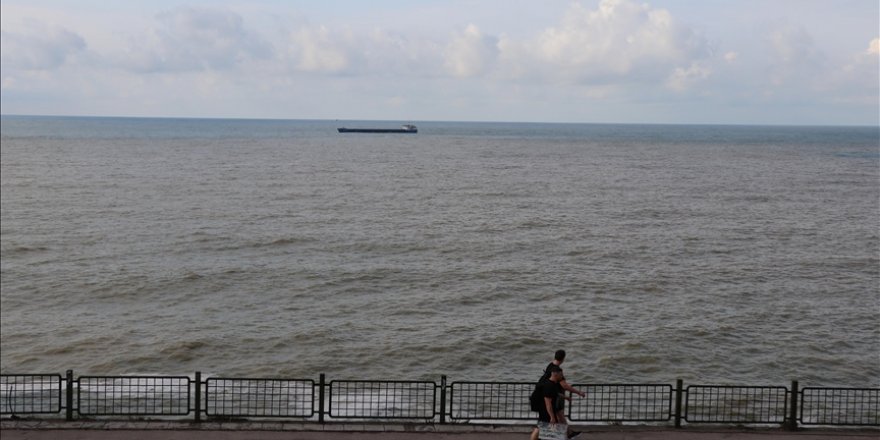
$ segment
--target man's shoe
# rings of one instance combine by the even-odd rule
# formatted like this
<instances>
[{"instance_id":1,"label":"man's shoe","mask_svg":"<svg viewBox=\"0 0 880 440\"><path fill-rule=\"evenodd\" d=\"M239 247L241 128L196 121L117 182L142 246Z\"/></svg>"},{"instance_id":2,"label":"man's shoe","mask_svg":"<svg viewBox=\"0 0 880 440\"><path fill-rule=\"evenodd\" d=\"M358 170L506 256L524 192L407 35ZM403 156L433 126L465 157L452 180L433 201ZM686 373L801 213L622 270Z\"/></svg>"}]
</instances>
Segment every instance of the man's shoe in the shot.
<instances>
[{"instance_id":1,"label":"man's shoe","mask_svg":"<svg viewBox=\"0 0 880 440\"><path fill-rule=\"evenodd\" d=\"M579 431L573 431L568 435L568 439L572 439L577 437L582 433Z\"/></svg>"}]
</instances>

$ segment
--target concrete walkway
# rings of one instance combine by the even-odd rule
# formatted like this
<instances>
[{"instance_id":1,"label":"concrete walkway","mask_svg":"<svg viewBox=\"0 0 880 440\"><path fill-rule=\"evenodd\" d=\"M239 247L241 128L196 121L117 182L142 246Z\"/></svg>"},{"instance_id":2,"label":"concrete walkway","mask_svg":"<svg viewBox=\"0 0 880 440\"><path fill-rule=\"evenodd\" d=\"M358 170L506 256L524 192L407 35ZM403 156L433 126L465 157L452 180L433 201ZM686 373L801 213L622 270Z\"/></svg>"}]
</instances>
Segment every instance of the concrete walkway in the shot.
<instances>
[{"instance_id":1,"label":"concrete walkway","mask_svg":"<svg viewBox=\"0 0 880 440\"><path fill-rule=\"evenodd\" d=\"M143 440L350 440L358 439L377 440L383 439L394 440L414 439L419 440L523 440L529 437L530 427L522 425L452 425L364 424L268 423L252 422L222 423L210 422L195 424L186 422L50 421L4 420L0 423L0 434L3 440L101 440L120 439ZM880 440L880 429L804 429L792 432L776 428L764 429L751 429L720 427L689 427L677 429L666 427L629 426L622 427L584 426L578 428L584 432L577 438L588 440L838 440Z\"/></svg>"}]
</instances>

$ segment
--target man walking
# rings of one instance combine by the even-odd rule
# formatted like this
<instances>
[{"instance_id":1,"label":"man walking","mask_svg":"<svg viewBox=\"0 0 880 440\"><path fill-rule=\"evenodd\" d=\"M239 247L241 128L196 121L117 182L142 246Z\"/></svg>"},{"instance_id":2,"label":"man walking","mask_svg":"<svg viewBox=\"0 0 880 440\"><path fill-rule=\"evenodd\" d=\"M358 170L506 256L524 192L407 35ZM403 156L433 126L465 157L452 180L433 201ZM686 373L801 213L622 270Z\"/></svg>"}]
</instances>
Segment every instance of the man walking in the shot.
<instances>
[{"instance_id":1,"label":"man walking","mask_svg":"<svg viewBox=\"0 0 880 440\"><path fill-rule=\"evenodd\" d=\"M542 401L538 408L538 424L546 423L555 424L560 422L557 416L556 403L563 391L560 385L563 376L562 371L557 365L548 366L548 379L541 381L539 385ZM530 440L538 440L540 431L537 425L533 430Z\"/></svg>"},{"instance_id":2,"label":"man walking","mask_svg":"<svg viewBox=\"0 0 880 440\"><path fill-rule=\"evenodd\" d=\"M567 423L564 411L565 400L571 400L565 396L565 391L584 397L586 393L570 385L562 374L561 364L565 361L566 355L565 350L560 349L555 352L553 361L549 363L542 376L541 381L549 379L550 375L553 370L558 370L561 376L559 383L560 391L560 398L556 400L554 406L556 418L559 423ZM568 434L568 438L573 438L581 433L569 430Z\"/></svg>"}]
</instances>

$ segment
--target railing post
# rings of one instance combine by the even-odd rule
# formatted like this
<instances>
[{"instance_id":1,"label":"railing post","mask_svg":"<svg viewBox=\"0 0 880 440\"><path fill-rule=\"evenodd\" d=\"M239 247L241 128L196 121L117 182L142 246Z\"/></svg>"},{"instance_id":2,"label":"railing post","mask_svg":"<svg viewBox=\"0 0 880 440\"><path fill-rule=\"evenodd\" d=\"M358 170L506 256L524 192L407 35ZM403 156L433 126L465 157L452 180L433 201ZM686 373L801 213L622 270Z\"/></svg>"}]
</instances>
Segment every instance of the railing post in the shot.
<instances>
[{"instance_id":1,"label":"railing post","mask_svg":"<svg viewBox=\"0 0 880 440\"><path fill-rule=\"evenodd\" d=\"M195 394L195 422L197 423L201 422L201 372L196 370L195 377L195 388L194 386Z\"/></svg>"},{"instance_id":2,"label":"railing post","mask_svg":"<svg viewBox=\"0 0 880 440\"><path fill-rule=\"evenodd\" d=\"M440 392L440 424L446 424L446 393L447 375L441 375Z\"/></svg>"},{"instance_id":3,"label":"railing post","mask_svg":"<svg viewBox=\"0 0 880 440\"><path fill-rule=\"evenodd\" d=\"M73 421L73 370L67 370L66 373L66 421Z\"/></svg>"},{"instance_id":4,"label":"railing post","mask_svg":"<svg viewBox=\"0 0 880 440\"><path fill-rule=\"evenodd\" d=\"M797 419L798 409L798 405L799 389L797 380L793 380L791 384L790 409L789 416L786 424L786 428L790 430L797 430L798 424Z\"/></svg>"},{"instance_id":5,"label":"railing post","mask_svg":"<svg viewBox=\"0 0 880 440\"><path fill-rule=\"evenodd\" d=\"M682 412L683 388L683 379L677 379L676 384L676 398L675 405L674 424L675 428L681 428Z\"/></svg>"},{"instance_id":6,"label":"railing post","mask_svg":"<svg viewBox=\"0 0 880 440\"><path fill-rule=\"evenodd\" d=\"M325 389L325 374L321 373L319 377L319 399L318 418L318 422L324 424L325 407L324 409Z\"/></svg>"}]
</instances>

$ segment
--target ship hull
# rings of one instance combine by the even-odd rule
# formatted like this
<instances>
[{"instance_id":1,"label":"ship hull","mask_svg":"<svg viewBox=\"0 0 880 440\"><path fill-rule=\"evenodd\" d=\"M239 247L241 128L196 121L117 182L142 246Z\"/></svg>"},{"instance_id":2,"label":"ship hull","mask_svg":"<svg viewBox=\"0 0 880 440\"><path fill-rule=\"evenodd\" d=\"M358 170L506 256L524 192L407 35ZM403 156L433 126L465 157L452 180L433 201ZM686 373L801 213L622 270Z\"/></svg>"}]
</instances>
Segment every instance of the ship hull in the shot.
<instances>
[{"instance_id":1,"label":"ship hull","mask_svg":"<svg viewBox=\"0 0 880 440\"><path fill-rule=\"evenodd\" d=\"M390 129L368 128L348 128L342 127L337 129L339 133L396 133L413 134L419 131L416 129Z\"/></svg>"}]
</instances>

